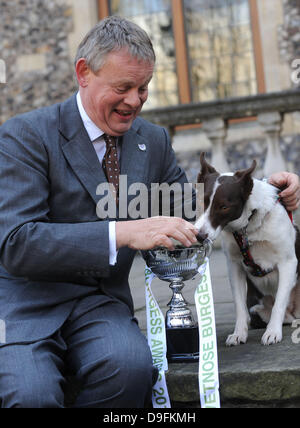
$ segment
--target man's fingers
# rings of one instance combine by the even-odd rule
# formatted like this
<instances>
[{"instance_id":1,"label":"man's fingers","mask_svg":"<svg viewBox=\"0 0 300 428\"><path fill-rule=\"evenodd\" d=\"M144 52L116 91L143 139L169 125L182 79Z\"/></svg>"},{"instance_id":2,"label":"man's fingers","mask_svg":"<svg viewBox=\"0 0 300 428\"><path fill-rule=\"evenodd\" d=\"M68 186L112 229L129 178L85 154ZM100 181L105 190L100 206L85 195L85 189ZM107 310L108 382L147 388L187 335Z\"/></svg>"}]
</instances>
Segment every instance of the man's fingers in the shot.
<instances>
[{"instance_id":1,"label":"man's fingers","mask_svg":"<svg viewBox=\"0 0 300 428\"><path fill-rule=\"evenodd\" d=\"M270 178L269 182L279 188L284 189L280 193L280 197L282 198L282 202L289 211L294 211L299 208L300 202L300 181L298 175L293 173L281 172L273 174Z\"/></svg>"},{"instance_id":2,"label":"man's fingers","mask_svg":"<svg viewBox=\"0 0 300 428\"><path fill-rule=\"evenodd\" d=\"M280 197L282 198L283 203L287 209L287 210L292 211L294 211L299 208L300 202L300 192L296 184L295 186L291 186L280 193Z\"/></svg>"},{"instance_id":3,"label":"man's fingers","mask_svg":"<svg viewBox=\"0 0 300 428\"><path fill-rule=\"evenodd\" d=\"M172 238L180 242L183 246L188 247L196 243L197 241L196 236L198 232L194 227L194 226L182 219L178 218L174 218L162 217L159 226L159 230L158 230L160 236L160 240L164 239L164 245L171 249L169 245L168 245L171 240L168 239L166 240L162 237ZM154 235L157 231L155 230L153 231Z\"/></svg>"},{"instance_id":4,"label":"man's fingers","mask_svg":"<svg viewBox=\"0 0 300 428\"><path fill-rule=\"evenodd\" d=\"M298 193L298 187L296 183L293 183L288 186L290 187L288 187L281 192L280 195L283 198L291 198L296 196L296 193Z\"/></svg>"},{"instance_id":5,"label":"man's fingers","mask_svg":"<svg viewBox=\"0 0 300 428\"><path fill-rule=\"evenodd\" d=\"M299 199L294 197L295 198L283 199L283 203L287 210L290 211L294 211L299 208L300 203Z\"/></svg>"},{"instance_id":6,"label":"man's fingers","mask_svg":"<svg viewBox=\"0 0 300 428\"><path fill-rule=\"evenodd\" d=\"M117 222L116 227L117 247L118 249L124 246L127 246L136 250L144 250L151 249L157 246L162 246L172 250L174 249L174 244L173 240L177 241L185 247L189 247L197 242L197 237L198 232L192 224L180 218L172 217L154 217L146 219L124 222Z\"/></svg>"},{"instance_id":7,"label":"man's fingers","mask_svg":"<svg viewBox=\"0 0 300 428\"><path fill-rule=\"evenodd\" d=\"M174 231L172 238L179 242L185 247L189 247L197 242L196 236L192 233L188 233L188 235L186 232L184 233L180 231L176 231L175 233Z\"/></svg>"},{"instance_id":8,"label":"man's fingers","mask_svg":"<svg viewBox=\"0 0 300 428\"><path fill-rule=\"evenodd\" d=\"M173 241L168 237L168 236L162 235L157 241L156 245L153 247L164 247L170 250L174 250L175 248Z\"/></svg>"}]
</instances>

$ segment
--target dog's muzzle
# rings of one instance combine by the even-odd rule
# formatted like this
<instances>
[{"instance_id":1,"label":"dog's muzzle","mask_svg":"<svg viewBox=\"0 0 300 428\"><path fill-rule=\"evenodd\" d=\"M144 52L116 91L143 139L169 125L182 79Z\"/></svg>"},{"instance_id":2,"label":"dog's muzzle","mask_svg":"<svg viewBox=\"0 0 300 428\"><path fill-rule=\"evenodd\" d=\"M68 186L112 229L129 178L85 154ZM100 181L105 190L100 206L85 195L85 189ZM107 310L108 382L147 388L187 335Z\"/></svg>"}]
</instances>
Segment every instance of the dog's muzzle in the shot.
<instances>
[{"instance_id":1,"label":"dog's muzzle","mask_svg":"<svg viewBox=\"0 0 300 428\"><path fill-rule=\"evenodd\" d=\"M203 243L208 237L208 234L207 233L203 233L200 231L199 231L196 237L199 243Z\"/></svg>"}]
</instances>

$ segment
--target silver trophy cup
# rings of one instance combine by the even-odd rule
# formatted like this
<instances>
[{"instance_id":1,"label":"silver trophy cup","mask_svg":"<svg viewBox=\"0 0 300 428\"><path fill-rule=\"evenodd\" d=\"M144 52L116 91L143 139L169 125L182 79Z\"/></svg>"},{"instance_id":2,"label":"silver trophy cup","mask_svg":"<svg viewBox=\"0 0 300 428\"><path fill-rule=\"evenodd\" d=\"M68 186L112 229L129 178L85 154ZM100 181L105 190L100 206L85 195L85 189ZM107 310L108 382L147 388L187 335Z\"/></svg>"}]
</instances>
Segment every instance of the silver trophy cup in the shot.
<instances>
[{"instance_id":1,"label":"silver trophy cup","mask_svg":"<svg viewBox=\"0 0 300 428\"><path fill-rule=\"evenodd\" d=\"M170 362L179 361L194 361L198 359L199 352L199 345L198 328L197 323L194 319L192 312L183 296L182 291L184 286L184 282L193 278L197 275L199 267L203 264L206 258L210 255L212 246L210 240L206 240L201 244L197 244L188 248L182 247L178 247L174 250L169 250L165 248L159 248L146 251L142 251L142 255L147 265L158 278L169 283L172 293L172 298L168 304L169 308L166 314L167 358Z\"/></svg>"}]
</instances>

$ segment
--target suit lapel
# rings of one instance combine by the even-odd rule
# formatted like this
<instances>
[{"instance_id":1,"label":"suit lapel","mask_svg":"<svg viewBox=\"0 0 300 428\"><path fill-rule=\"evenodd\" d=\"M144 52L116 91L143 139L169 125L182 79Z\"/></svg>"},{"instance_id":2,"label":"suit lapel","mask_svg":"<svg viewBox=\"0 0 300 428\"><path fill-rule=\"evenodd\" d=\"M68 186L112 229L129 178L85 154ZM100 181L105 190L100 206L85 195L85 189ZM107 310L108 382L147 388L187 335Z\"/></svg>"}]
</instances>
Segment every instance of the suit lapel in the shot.
<instances>
[{"instance_id":1,"label":"suit lapel","mask_svg":"<svg viewBox=\"0 0 300 428\"><path fill-rule=\"evenodd\" d=\"M99 184L106 182L107 180L92 143L85 129L77 107L76 94L69 99L62 103L60 115L60 132L62 136L61 141L62 149L65 157L76 175L88 192L97 205L102 196L96 195L96 190ZM126 176L127 180L127 190L130 185L134 183L144 182L145 176L145 164L147 156L147 140L138 134L138 121L136 121L128 132L122 137L121 150L121 174Z\"/></svg>"},{"instance_id":2,"label":"suit lapel","mask_svg":"<svg viewBox=\"0 0 300 428\"><path fill-rule=\"evenodd\" d=\"M120 184L120 201L118 215L119 219L126 219L131 218L136 219L136 209L141 209L142 205L140 205L141 199L148 198L148 194L142 193L143 189L138 183L148 183L145 179L147 175L147 160L149 149L147 152L147 140L140 136L135 128L136 123L135 121L132 127L123 137L121 156L121 175L122 181ZM147 211L143 211L142 216L148 215L148 204L147 206ZM135 197L139 197L132 205L131 202ZM137 186L129 189L133 184L137 184Z\"/></svg>"},{"instance_id":3,"label":"suit lapel","mask_svg":"<svg viewBox=\"0 0 300 428\"><path fill-rule=\"evenodd\" d=\"M76 96L74 96L62 104L61 111L60 131L63 138L61 139L63 152L65 157L73 170L96 204L99 201L100 197L96 195L96 189L99 184L107 181L93 145L85 129L77 107Z\"/></svg>"},{"instance_id":4,"label":"suit lapel","mask_svg":"<svg viewBox=\"0 0 300 428\"><path fill-rule=\"evenodd\" d=\"M148 143L146 139L138 134L136 130L134 124L133 127L124 135L122 140L121 161L121 174L127 176L128 187L132 184L142 182L144 182L146 173L145 168L145 164L147 157L147 145Z\"/></svg>"}]
</instances>

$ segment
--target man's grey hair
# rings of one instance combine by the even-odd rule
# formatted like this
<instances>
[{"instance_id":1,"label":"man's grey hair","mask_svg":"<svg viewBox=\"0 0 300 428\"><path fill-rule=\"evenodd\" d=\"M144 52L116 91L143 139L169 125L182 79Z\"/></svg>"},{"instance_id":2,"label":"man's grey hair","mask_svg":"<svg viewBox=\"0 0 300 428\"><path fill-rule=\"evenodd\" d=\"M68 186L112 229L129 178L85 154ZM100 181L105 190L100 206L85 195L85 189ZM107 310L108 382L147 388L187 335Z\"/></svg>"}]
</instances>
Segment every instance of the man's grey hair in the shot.
<instances>
[{"instance_id":1,"label":"man's grey hair","mask_svg":"<svg viewBox=\"0 0 300 428\"><path fill-rule=\"evenodd\" d=\"M92 28L79 45L75 59L75 65L80 58L85 58L88 67L95 73L104 65L107 55L112 52L116 52L126 48L132 56L140 60L151 62L155 62L155 54L151 40L145 31L136 24L124 18L116 16L110 16L100 21L96 26Z\"/></svg>"}]
</instances>

